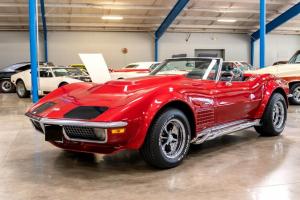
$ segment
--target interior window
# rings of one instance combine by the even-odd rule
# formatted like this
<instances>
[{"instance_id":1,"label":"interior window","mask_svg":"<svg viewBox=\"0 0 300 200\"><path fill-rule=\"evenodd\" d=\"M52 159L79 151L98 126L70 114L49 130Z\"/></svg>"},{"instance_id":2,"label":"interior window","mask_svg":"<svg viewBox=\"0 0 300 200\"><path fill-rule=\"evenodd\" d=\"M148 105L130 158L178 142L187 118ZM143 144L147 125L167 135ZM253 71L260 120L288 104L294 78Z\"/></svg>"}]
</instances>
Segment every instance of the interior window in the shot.
<instances>
[{"instance_id":1,"label":"interior window","mask_svg":"<svg viewBox=\"0 0 300 200\"><path fill-rule=\"evenodd\" d=\"M40 77L46 78L51 77L53 77L51 70L52 69L40 69Z\"/></svg>"}]
</instances>

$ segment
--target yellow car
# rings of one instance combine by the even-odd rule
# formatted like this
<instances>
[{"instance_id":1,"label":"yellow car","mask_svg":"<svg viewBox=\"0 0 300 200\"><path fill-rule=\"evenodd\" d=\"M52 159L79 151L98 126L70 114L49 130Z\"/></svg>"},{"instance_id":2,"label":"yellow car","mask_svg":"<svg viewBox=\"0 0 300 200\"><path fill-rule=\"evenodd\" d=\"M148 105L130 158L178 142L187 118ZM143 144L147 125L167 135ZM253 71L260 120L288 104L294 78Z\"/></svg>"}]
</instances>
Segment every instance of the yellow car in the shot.
<instances>
[{"instance_id":1,"label":"yellow car","mask_svg":"<svg viewBox=\"0 0 300 200\"><path fill-rule=\"evenodd\" d=\"M73 67L78 68L83 72L87 74L88 74L88 73L84 64L73 64L69 65L69 67Z\"/></svg>"}]
</instances>

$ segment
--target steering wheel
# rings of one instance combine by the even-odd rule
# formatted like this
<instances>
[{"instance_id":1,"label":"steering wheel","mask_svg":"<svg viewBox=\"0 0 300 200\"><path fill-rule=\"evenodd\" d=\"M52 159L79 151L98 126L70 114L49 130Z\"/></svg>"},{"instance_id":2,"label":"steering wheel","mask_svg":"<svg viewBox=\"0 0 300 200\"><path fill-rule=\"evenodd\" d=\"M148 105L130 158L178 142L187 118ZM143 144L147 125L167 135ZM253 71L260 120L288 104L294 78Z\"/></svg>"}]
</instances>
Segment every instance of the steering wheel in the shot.
<instances>
[{"instance_id":1,"label":"steering wheel","mask_svg":"<svg viewBox=\"0 0 300 200\"><path fill-rule=\"evenodd\" d=\"M235 68L232 70L233 74L233 80L240 81L242 81L244 76L244 72L239 68Z\"/></svg>"}]
</instances>

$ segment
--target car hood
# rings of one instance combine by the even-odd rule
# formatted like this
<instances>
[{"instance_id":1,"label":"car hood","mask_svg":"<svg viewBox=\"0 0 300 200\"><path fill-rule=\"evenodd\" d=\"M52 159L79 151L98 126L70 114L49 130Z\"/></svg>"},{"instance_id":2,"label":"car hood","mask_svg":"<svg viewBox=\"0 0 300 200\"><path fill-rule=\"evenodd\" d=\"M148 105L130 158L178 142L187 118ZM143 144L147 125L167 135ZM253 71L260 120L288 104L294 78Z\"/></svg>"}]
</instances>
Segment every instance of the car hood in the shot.
<instances>
[{"instance_id":1,"label":"car hood","mask_svg":"<svg viewBox=\"0 0 300 200\"><path fill-rule=\"evenodd\" d=\"M116 107L120 106L125 105L141 97L146 93L153 91L159 87L163 87L164 85L168 85L173 82L185 79L185 77L181 75L169 75L167 76L149 76L138 78L119 80L106 82L105 84L99 84L84 90L81 88L76 89L61 96L56 97L55 101L63 103L63 104L68 103L74 104L82 106L97 106Z\"/></svg>"},{"instance_id":2,"label":"car hood","mask_svg":"<svg viewBox=\"0 0 300 200\"><path fill-rule=\"evenodd\" d=\"M281 65L271 66L267 67L254 71L250 72L252 73L259 74L267 74L265 73L273 74L277 76L283 77L294 76L300 76L300 64L283 64Z\"/></svg>"}]
</instances>

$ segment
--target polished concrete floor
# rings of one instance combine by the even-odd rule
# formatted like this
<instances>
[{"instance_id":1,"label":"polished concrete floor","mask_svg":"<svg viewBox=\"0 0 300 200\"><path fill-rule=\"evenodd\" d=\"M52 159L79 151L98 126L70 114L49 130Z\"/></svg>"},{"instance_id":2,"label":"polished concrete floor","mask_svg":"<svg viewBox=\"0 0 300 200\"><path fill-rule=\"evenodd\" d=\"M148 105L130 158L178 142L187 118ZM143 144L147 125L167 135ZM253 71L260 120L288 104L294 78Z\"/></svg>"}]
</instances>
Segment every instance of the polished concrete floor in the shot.
<instances>
[{"instance_id":1,"label":"polished concrete floor","mask_svg":"<svg viewBox=\"0 0 300 200\"><path fill-rule=\"evenodd\" d=\"M20 99L14 94L0 94L0 199L13 200L18 199L22 200L33 199L85 199L125 199L165 199L206 199L213 200L218 199L227 200L281 200L300 199L300 107L290 106L288 116L287 126L282 136L270 138L263 138L258 136L253 129L242 131L232 135L227 135L193 148L184 162L179 167L168 170L157 170L150 167L143 162L137 152L122 152L111 156L69 153L55 147L44 141L42 135L34 131L29 122L23 115L27 107L31 104L29 99Z\"/></svg>"}]
</instances>

